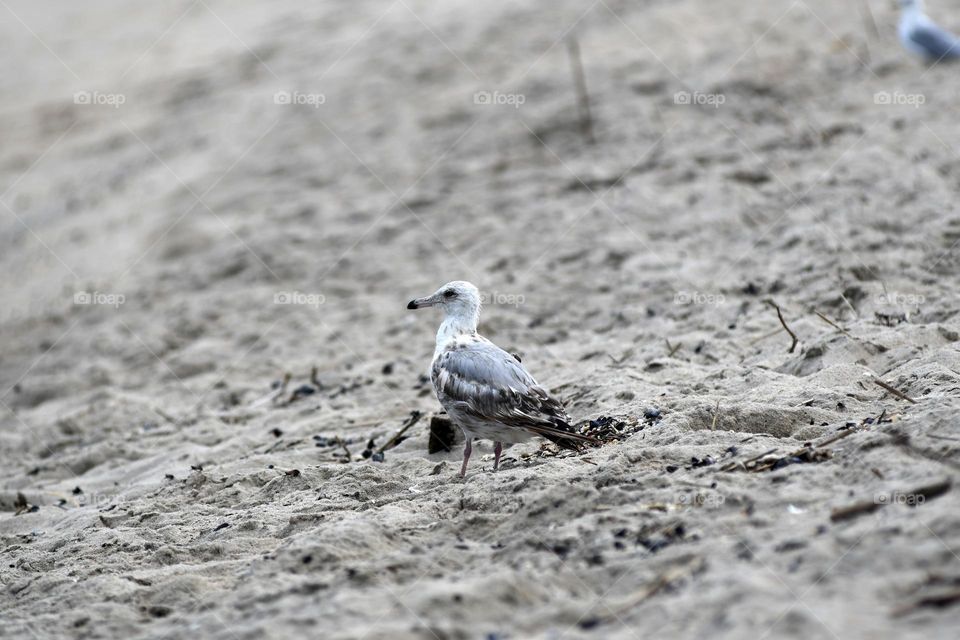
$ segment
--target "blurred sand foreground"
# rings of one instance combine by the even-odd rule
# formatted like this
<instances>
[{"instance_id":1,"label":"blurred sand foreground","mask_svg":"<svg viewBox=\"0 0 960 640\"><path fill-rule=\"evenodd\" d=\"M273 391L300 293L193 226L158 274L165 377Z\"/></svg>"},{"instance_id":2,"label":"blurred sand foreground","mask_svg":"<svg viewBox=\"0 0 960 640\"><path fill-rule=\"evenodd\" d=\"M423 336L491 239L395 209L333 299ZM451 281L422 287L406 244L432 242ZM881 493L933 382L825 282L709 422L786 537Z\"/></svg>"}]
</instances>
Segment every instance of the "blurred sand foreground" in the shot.
<instances>
[{"instance_id":1,"label":"blurred sand foreground","mask_svg":"<svg viewBox=\"0 0 960 640\"><path fill-rule=\"evenodd\" d=\"M879 35L874 37L860 3L787 2L314 2L39 3L3 0L0 15L6 73L0 75L0 349L0 638L669 638L954 638L960 626L960 408L958 66L923 67L895 43L892 4L870 1ZM427 454L427 424L439 407L424 379L439 317L431 311L407 312L405 302L453 279L471 279L489 295L481 330L522 360L579 421L609 416L626 437L581 455L560 454L536 441L510 448L501 472L492 474L490 443L479 443L466 482L456 477L461 451ZM593 116L593 145L581 129L565 33L577 36ZM960 27L960 0L929 7L945 27ZM373 458L415 410L423 414L398 445Z\"/></svg>"}]
</instances>

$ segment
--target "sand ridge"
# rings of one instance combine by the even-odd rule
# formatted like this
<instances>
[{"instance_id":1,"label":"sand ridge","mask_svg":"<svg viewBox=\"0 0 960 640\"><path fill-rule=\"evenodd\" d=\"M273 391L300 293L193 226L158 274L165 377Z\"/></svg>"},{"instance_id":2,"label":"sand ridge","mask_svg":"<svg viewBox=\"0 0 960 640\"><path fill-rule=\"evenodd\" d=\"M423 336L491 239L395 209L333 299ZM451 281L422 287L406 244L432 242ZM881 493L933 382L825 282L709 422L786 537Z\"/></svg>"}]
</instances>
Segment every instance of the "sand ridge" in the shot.
<instances>
[{"instance_id":1,"label":"sand ridge","mask_svg":"<svg viewBox=\"0 0 960 640\"><path fill-rule=\"evenodd\" d=\"M120 9L109 2L48 11L10 3L55 56L14 18L0 25L19 73L0 79L3 197L0 262L8 275L0 284L0 637L544 638L741 637L854 638L952 637L960 612L957 393L960 383L955 127L953 67L925 69L898 50L891 7L873 6L881 37L867 39L857 7L821 2L743 4L730 2L400 3L208 3ZM427 454L428 424L439 408L425 376L439 317L405 310L406 301L453 279L470 279L488 295L480 331L522 360L580 422L611 416L630 425L628 437L585 453L556 455L538 441L511 447L494 475L490 442L477 444L466 481L456 478L461 451ZM564 36L574 23L591 103L594 145L581 132ZM362 456L389 441L415 410L424 415L379 462ZM124 98L121 104L76 102L76 92ZM776 302L799 343L792 344L767 299ZM872 382L875 376L914 401L905 400ZM848 516L846 509L865 502L877 508Z\"/></svg>"}]
</instances>

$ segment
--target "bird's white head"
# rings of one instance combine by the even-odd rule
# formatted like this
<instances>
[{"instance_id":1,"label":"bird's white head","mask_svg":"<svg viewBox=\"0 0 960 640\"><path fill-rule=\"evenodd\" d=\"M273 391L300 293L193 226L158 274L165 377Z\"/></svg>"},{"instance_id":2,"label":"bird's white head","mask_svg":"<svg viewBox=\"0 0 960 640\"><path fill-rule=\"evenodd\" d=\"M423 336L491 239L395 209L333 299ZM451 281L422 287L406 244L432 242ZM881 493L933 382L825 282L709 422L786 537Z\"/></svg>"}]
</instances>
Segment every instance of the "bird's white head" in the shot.
<instances>
[{"instance_id":1,"label":"bird's white head","mask_svg":"<svg viewBox=\"0 0 960 640\"><path fill-rule=\"evenodd\" d=\"M479 289L470 282L462 281L453 281L444 285L431 295L412 300L407 304L407 309L417 309L427 307L441 307L445 314L444 325L453 333L475 332L479 319L481 307L481 297Z\"/></svg>"}]
</instances>

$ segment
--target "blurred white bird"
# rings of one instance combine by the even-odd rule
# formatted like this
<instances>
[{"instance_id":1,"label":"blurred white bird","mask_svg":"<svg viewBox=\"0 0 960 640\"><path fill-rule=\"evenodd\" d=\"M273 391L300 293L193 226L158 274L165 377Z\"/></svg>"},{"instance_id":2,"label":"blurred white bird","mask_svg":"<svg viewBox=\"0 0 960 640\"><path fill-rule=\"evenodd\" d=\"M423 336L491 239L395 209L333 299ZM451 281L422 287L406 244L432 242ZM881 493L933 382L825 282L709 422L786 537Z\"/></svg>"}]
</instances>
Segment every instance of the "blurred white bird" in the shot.
<instances>
[{"instance_id":1,"label":"blurred white bird","mask_svg":"<svg viewBox=\"0 0 960 640\"><path fill-rule=\"evenodd\" d=\"M592 438L576 433L568 423L568 418L561 403L549 395L526 370L516 357L498 347L477 333L481 302L479 290L470 282L454 281L443 286L432 295L410 301L407 309L437 306L444 310L445 316L437 334L431 377L438 399L450 417L464 433L466 442L460 476L464 478L474 437L492 439L495 443L494 471L498 468L503 442L514 443L524 441L534 436L544 437L565 448L577 449L581 443L593 442Z\"/></svg>"},{"instance_id":2,"label":"blurred white bird","mask_svg":"<svg viewBox=\"0 0 960 640\"><path fill-rule=\"evenodd\" d=\"M907 50L930 61L936 62L942 60L960 58L960 40L954 35L936 25L923 11L923 0L899 0L902 10L898 30L900 41Z\"/></svg>"}]
</instances>

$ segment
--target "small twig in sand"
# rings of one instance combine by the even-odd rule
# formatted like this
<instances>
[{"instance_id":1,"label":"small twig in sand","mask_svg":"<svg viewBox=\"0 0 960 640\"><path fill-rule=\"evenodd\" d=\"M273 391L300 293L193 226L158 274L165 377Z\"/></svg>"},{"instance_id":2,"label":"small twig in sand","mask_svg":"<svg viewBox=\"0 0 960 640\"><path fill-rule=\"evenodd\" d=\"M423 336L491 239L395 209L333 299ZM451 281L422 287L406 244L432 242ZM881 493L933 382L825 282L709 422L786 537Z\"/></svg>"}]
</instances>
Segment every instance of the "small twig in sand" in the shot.
<instances>
[{"instance_id":1,"label":"small twig in sand","mask_svg":"<svg viewBox=\"0 0 960 640\"><path fill-rule=\"evenodd\" d=\"M346 458L341 462L345 463L349 463L351 461L352 457L350 450L348 449L346 441L344 439L337 437L337 445L344 450Z\"/></svg>"},{"instance_id":2,"label":"small twig in sand","mask_svg":"<svg viewBox=\"0 0 960 640\"><path fill-rule=\"evenodd\" d=\"M720 409L720 403L718 399L715 409L711 425L711 430L715 430Z\"/></svg>"},{"instance_id":3,"label":"small twig in sand","mask_svg":"<svg viewBox=\"0 0 960 640\"><path fill-rule=\"evenodd\" d=\"M732 471L738 469L758 472L770 470L776 470L786 465L799 462L812 463L821 462L832 457L832 451L825 448L855 433L859 433L865 430L865 426L849 428L818 443L807 443L802 447L784 456L769 458L777 449L772 450L741 463L731 462L720 469L724 471ZM885 414L881 414L876 424L883 420Z\"/></svg>"},{"instance_id":4,"label":"small twig in sand","mask_svg":"<svg viewBox=\"0 0 960 640\"><path fill-rule=\"evenodd\" d=\"M261 454L266 454L271 453L276 450L282 447L287 448L292 445L300 442L300 440L293 442L288 442L281 439L275 442L265 449Z\"/></svg>"},{"instance_id":5,"label":"small twig in sand","mask_svg":"<svg viewBox=\"0 0 960 640\"><path fill-rule=\"evenodd\" d=\"M682 347L682 343L678 343L676 346L672 346L669 340L665 338L665 341L668 351L667 357L671 357Z\"/></svg>"},{"instance_id":6,"label":"small twig in sand","mask_svg":"<svg viewBox=\"0 0 960 640\"><path fill-rule=\"evenodd\" d=\"M749 344L753 345L767 338L769 338L780 333L781 329L778 329L762 335L752 340Z\"/></svg>"},{"instance_id":7,"label":"small twig in sand","mask_svg":"<svg viewBox=\"0 0 960 640\"><path fill-rule=\"evenodd\" d=\"M283 396L292 376L289 372L287 372L278 386L269 393L249 404L247 408L255 408L264 404L275 401L278 398Z\"/></svg>"},{"instance_id":8,"label":"small twig in sand","mask_svg":"<svg viewBox=\"0 0 960 640\"><path fill-rule=\"evenodd\" d=\"M396 445L398 441L408 429L419 421L422 415L420 411L414 409L405 423L384 445L379 448L378 453L382 453Z\"/></svg>"},{"instance_id":9,"label":"small twig in sand","mask_svg":"<svg viewBox=\"0 0 960 640\"><path fill-rule=\"evenodd\" d=\"M593 134L589 95L587 89L578 42L576 38L572 36L567 39L567 44L574 84L577 95L581 129L588 142L592 144L596 141Z\"/></svg>"},{"instance_id":10,"label":"small twig in sand","mask_svg":"<svg viewBox=\"0 0 960 640\"><path fill-rule=\"evenodd\" d=\"M952 485L952 480L948 478L939 482L919 488L909 492L901 492L908 495L922 496L924 500L938 497L948 492Z\"/></svg>"},{"instance_id":11,"label":"small twig in sand","mask_svg":"<svg viewBox=\"0 0 960 640\"><path fill-rule=\"evenodd\" d=\"M942 608L960 602L960 589L954 589L956 590L924 596L916 601L894 609L891 614L892 617L901 617L913 612L914 610L926 607L937 608Z\"/></svg>"},{"instance_id":12,"label":"small twig in sand","mask_svg":"<svg viewBox=\"0 0 960 640\"><path fill-rule=\"evenodd\" d=\"M851 428L836 435L831 437L824 441L816 445L818 449L834 443L851 435L860 432L860 429Z\"/></svg>"},{"instance_id":13,"label":"small twig in sand","mask_svg":"<svg viewBox=\"0 0 960 640\"><path fill-rule=\"evenodd\" d=\"M829 318L820 312L815 310L816 315L825 322L836 329L849 338L854 339L854 337L846 330Z\"/></svg>"},{"instance_id":14,"label":"small twig in sand","mask_svg":"<svg viewBox=\"0 0 960 640\"><path fill-rule=\"evenodd\" d=\"M647 600L660 592L676 586L680 581L700 573L706 568L706 562L701 556L694 556L680 562L675 566L669 568L660 574L650 583L629 597L623 602L607 608L611 615L609 618L595 618L591 620L582 620L580 626L585 628L585 624L591 627L590 622L597 623L618 620L620 616L634 609Z\"/></svg>"},{"instance_id":15,"label":"small twig in sand","mask_svg":"<svg viewBox=\"0 0 960 640\"><path fill-rule=\"evenodd\" d=\"M831 513L830 518L832 522L838 522L857 517L873 512L880 508L881 504L874 500L857 503L847 506L834 509Z\"/></svg>"},{"instance_id":16,"label":"small twig in sand","mask_svg":"<svg viewBox=\"0 0 960 640\"><path fill-rule=\"evenodd\" d=\"M867 39L880 40L880 35L872 11L865 0L860 0L861 15L864 23L864 27L867 34Z\"/></svg>"},{"instance_id":17,"label":"small twig in sand","mask_svg":"<svg viewBox=\"0 0 960 640\"><path fill-rule=\"evenodd\" d=\"M766 452L744 461L744 464L748 464L759 460L763 458L776 452L779 449L775 448Z\"/></svg>"},{"instance_id":18,"label":"small twig in sand","mask_svg":"<svg viewBox=\"0 0 960 640\"><path fill-rule=\"evenodd\" d=\"M855 318L859 318L859 314L855 307L852 304L842 292L839 295L841 299L850 309L853 313Z\"/></svg>"},{"instance_id":19,"label":"small twig in sand","mask_svg":"<svg viewBox=\"0 0 960 640\"><path fill-rule=\"evenodd\" d=\"M879 40L879 35L873 15L865 0L860 0L858 3L865 33L865 63L870 65L871 61L870 48L871 32Z\"/></svg>"},{"instance_id":20,"label":"small twig in sand","mask_svg":"<svg viewBox=\"0 0 960 640\"><path fill-rule=\"evenodd\" d=\"M790 336L792 340L790 348L788 349L788 353L793 353L799 341L796 335L788 326L782 314L780 307L771 299L768 299L764 301L776 310L779 319L784 329Z\"/></svg>"},{"instance_id":21,"label":"small twig in sand","mask_svg":"<svg viewBox=\"0 0 960 640\"><path fill-rule=\"evenodd\" d=\"M863 501L847 506L834 509L831 514L831 521L836 522L842 521L870 513L890 504L900 502L899 497L906 497L910 506L917 506L923 504L926 500L941 496L948 492L953 484L949 478L933 484L906 491L895 491L890 496L880 495L869 501Z\"/></svg>"},{"instance_id":22,"label":"small twig in sand","mask_svg":"<svg viewBox=\"0 0 960 640\"><path fill-rule=\"evenodd\" d=\"M945 440L956 441L960 441L960 438L953 437L949 436L945 436L937 434L928 434L928 437Z\"/></svg>"},{"instance_id":23,"label":"small twig in sand","mask_svg":"<svg viewBox=\"0 0 960 640\"><path fill-rule=\"evenodd\" d=\"M315 366L311 368L310 381L319 391L324 387L318 378L318 367Z\"/></svg>"},{"instance_id":24,"label":"small twig in sand","mask_svg":"<svg viewBox=\"0 0 960 640\"><path fill-rule=\"evenodd\" d=\"M153 407L153 411L155 412L165 420L170 423L176 425L178 421L164 411L157 407Z\"/></svg>"},{"instance_id":25,"label":"small twig in sand","mask_svg":"<svg viewBox=\"0 0 960 640\"><path fill-rule=\"evenodd\" d=\"M284 392L292 377L292 373L286 372L277 390L276 394L278 397L283 395Z\"/></svg>"},{"instance_id":26,"label":"small twig in sand","mask_svg":"<svg viewBox=\"0 0 960 640\"><path fill-rule=\"evenodd\" d=\"M632 356L634 352L631 347L622 353L619 359L614 357L608 353L607 356L611 360L614 365L621 365Z\"/></svg>"},{"instance_id":27,"label":"small twig in sand","mask_svg":"<svg viewBox=\"0 0 960 640\"><path fill-rule=\"evenodd\" d=\"M874 383L883 388L889 392L893 395L901 399L909 402L913 404L917 404L917 401L911 398L905 394L888 384L884 382L878 378L873 378Z\"/></svg>"}]
</instances>

